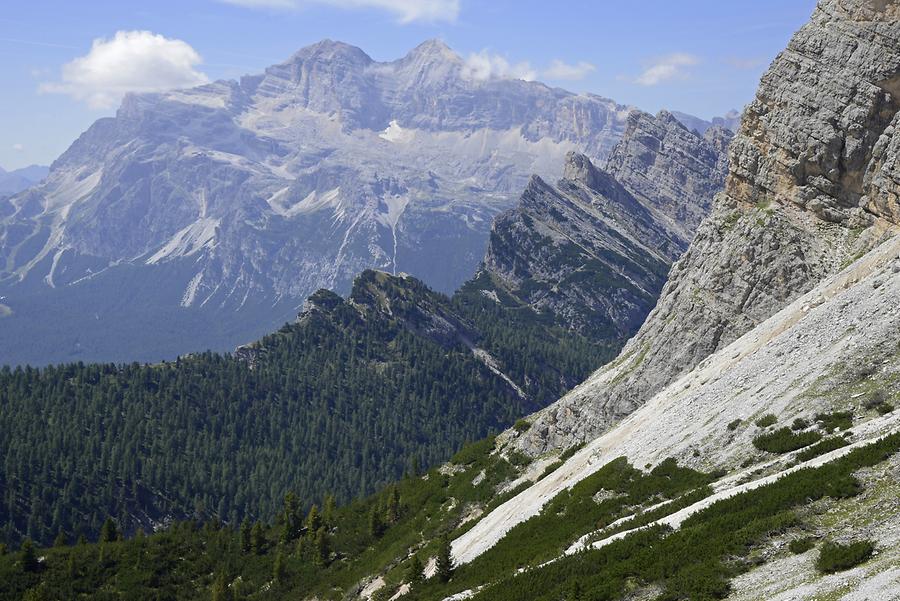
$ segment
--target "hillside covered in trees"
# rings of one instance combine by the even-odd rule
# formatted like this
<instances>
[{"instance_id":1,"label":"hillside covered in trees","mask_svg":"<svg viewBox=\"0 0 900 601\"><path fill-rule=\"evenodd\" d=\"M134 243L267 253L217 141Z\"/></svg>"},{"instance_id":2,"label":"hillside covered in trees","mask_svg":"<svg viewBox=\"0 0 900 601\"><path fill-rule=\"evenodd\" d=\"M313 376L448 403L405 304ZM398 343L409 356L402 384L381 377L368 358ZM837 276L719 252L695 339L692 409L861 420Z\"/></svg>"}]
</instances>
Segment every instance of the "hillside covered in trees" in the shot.
<instances>
[{"instance_id":1,"label":"hillside covered in trees","mask_svg":"<svg viewBox=\"0 0 900 601\"><path fill-rule=\"evenodd\" d=\"M461 444L510 425L519 417L549 403L596 368L615 351L563 329L528 308L489 299L476 291L451 299L433 292L416 279L369 271L359 277L348 300L323 290L311 297L298 321L231 355L203 353L156 365L73 364L43 368L0 368L0 539L12 545L27 537L46 544L58 536L96 538L109 515L128 536L143 528L147 533L175 519L216 520L233 526L245 519L273 520L287 491L295 491L304 509L332 495L340 504L370 493L405 474L445 461Z\"/></svg>"}]
</instances>

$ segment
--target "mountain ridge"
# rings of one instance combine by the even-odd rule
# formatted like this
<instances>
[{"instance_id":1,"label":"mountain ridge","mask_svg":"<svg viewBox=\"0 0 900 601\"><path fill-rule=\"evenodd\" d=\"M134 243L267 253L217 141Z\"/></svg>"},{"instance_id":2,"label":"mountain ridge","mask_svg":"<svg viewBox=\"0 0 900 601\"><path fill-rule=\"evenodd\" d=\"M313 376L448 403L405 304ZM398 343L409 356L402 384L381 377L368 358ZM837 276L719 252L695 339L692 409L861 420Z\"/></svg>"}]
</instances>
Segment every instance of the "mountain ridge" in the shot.
<instances>
[{"instance_id":1,"label":"mountain ridge","mask_svg":"<svg viewBox=\"0 0 900 601\"><path fill-rule=\"evenodd\" d=\"M10 335L39 328L39 315L59 315L42 348L27 349L5 344L4 362L129 358L153 361L194 350L153 335L174 320L201 347L229 349L291 318L304 298L321 287L348 292L354 275L367 268L412 273L443 293L452 292L469 277L482 257L493 215L513 206L532 173L556 177L569 149L603 159L621 136L629 108L596 96L578 95L538 83L503 79L479 80L466 73L463 61L436 42L426 43L396 61L375 62L358 48L331 42L310 46L261 74L177 91L126 96L115 117L100 119L54 162L49 177L40 185L4 201L0 221L0 288L13 312L5 321ZM154 282L152 314L109 299L133 271ZM96 316L112 324L141 320L153 323L137 346L124 340L105 343L91 335ZM226 320L246 324L233 334L206 324ZM435 269L437 258L453 257L447 268ZM78 308L85 297L92 313Z\"/></svg>"}]
</instances>

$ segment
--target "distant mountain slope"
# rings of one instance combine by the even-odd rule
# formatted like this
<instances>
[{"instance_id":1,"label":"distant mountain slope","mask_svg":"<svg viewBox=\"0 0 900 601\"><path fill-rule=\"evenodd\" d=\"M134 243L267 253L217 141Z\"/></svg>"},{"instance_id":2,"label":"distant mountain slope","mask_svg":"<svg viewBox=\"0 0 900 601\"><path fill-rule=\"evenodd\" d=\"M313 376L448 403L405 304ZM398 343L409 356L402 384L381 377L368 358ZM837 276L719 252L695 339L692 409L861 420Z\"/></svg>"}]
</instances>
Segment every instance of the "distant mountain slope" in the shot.
<instances>
[{"instance_id":1,"label":"distant mountain slope","mask_svg":"<svg viewBox=\"0 0 900 601\"><path fill-rule=\"evenodd\" d=\"M703 119L689 114L677 111L672 111L673 115L690 130L696 131L702 135L709 129L713 127L721 127L735 133L737 132L740 126L741 112L737 110L731 110L724 115L719 117L714 117L709 121Z\"/></svg>"},{"instance_id":2,"label":"distant mountain slope","mask_svg":"<svg viewBox=\"0 0 900 601\"><path fill-rule=\"evenodd\" d=\"M724 156L730 136L725 130L712 129L702 138L690 132L665 111L655 116L636 111L630 115L624 136L613 151L605 170L595 167L587 156L571 153L567 157L563 177L554 188L536 176L528 185L517 208L502 214L494 221L487 253L478 276L464 290L480 289L484 295L502 292L519 303L552 316L557 323L615 347L622 344L636 332L656 302L672 263L681 255L724 181L727 165Z\"/></svg>"},{"instance_id":3,"label":"distant mountain slope","mask_svg":"<svg viewBox=\"0 0 900 601\"><path fill-rule=\"evenodd\" d=\"M0 203L0 293L11 310L0 333L0 362L48 362L77 359L154 360L204 348L226 349L255 338L293 316L305 297L320 287L346 293L354 276L366 268L412 273L439 291L452 292L471 275L482 258L493 216L513 206L532 173L556 179L567 151L576 150L604 160L624 131L629 108L595 95L579 95L531 81L475 78L462 59L439 41L426 42L394 62L376 62L355 46L324 40L257 75L176 92L127 96L114 118L100 119L57 160L44 183ZM176 322L183 339L165 333Z\"/></svg>"},{"instance_id":4,"label":"distant mountain slope","mask_svg":"<svg viewBox=\"0 0 900 601\"><path fill-rule=\"evenodd\" d=\"M43 180L49 172L49 168L44 166L34 165L11 171L6 171L0 167L0 196L12 195L37 184Z\"/></svg>"}]
</instances>

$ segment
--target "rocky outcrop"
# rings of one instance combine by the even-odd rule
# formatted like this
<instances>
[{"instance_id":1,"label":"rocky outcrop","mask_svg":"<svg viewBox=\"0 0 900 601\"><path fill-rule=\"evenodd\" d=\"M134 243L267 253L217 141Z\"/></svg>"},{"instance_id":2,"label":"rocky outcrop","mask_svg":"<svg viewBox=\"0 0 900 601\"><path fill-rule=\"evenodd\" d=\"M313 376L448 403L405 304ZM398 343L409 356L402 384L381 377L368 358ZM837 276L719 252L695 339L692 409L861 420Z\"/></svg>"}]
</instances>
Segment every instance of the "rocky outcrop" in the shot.
<instances>
[{"instance_id":1,"label":"rocky outcrop","mask_svg":"<svg viewBox=\"0 0 900 601\"><path fill-rule=\"evenodd\" d=\"M635 332L655 304L670 267L687 246L702 216L708 212L713 196L723 185L727 162L723 155L731 134L716 127L702 137L688 130L666 111L654 116L636 110L630 115L624 137L613 150L606 170L596 167L587 156L575 153L567 155L563 177L554 188L536 176L528 185L517 208L496 217L478 283L486 291L501 290L526 305L595 340L606 342L617 348Z\"/></svg>"},{"instance_id":2,"label":"rocky outcrop","mask_svg":"<svg viewBox=\"0 0 900 601\"><path fill-rule=\"evenodd\" d=\"M676 234L681 244L686 248L703 218L709 213L714 195L723 188L726 172L726 151L732 136L731 132L721 127L708 128L701 139L690 131L668 111L661 111L656 117L636 110L629 116L628 125L623 138L613 150L606 167L608 172L655 214L657 220L665 224L666 229Z\"/></svg>"},{"instance_id":3,"label":"rocky outcrop","mask_svg":"<svg viewBox=\"0 0 900 601\"><path fill-rule=\"evenodd\" d=\"M616 376L574 391L536 417L534 426L517 444L533 454L596 436L712 353L736 339L881 240L898 223L897 182L898 111L900 99L900 6L881 0L821 1L810 23L801 29L763 77L755 100L745 110L740 131L730 146L730 171L724 192L717 197L712 214L701 226L689 250L674 267L657 306L617 360L603 370L616 370Z\"/></svg>"}]
</instances>

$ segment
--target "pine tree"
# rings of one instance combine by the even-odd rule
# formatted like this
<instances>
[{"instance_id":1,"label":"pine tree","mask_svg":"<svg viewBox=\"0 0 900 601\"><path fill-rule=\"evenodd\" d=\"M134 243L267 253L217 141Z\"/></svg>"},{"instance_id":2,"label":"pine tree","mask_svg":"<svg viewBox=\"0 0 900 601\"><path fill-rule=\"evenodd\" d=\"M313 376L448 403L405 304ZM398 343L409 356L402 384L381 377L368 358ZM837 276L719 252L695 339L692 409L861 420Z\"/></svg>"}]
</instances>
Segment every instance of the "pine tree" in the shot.
<instances>
[{"instance_id":1,"label":"pine tree","mask_svg":"<svg viewBox=\"0 0 900 601\"><path fill-rule=\"evenodd\" d=\"M424 568L421 561L417 555L413 555L407 568L405 576L405 581L411 585L414 585L423 581L424 577Z\"/></svg>"},{"instance_id":2,"label":"pine tree","mask_svg":"<svg viewBox=\"0 0 900 601\"><path fill-rule=\"evenodd\" d=\"M284 502L283 521L281 539L281 543L287 543L295 539L299 534L301 520L300 515L299 504L296 495L292 492L288 492L285 497Z\"/></svg>"},{"instance_id":3,"label":"pine tree","mask_svg":"<svg viewBox=\"0 0 900 601\"><path fill-rule=\"evenodd\" d=\"M336 502L334 494L328 494L325 498L323 514L323 521L326 527L330 529L335 527L334 521L336 509Z\"/></svg>"},{"instance_id":4,"label":"pine tree","mask_svg":"<svg viewBox=\"0 0 900 601\"><path fill-rule=\"evenodd\" d=\"M244 553L247 553L251 551L251 526L249 521L246 517L241 524L240 529L240 538L241 548Z\"/></svg>"},{"instance_id":5,"label":"pine tree","mask_svg":"<svg viewBox=\"0 0 900 601\"><path fill-rule=\"evenodd\" d=\"M231 601L232 598L231 591L224 573L220 572L213 583L211 590L211 601Z\"/></svg>"},{"instance_id":6,"label":"pine tree","mask_svg":"<svg viewBox=\"0 0 900 601\"><path fill-rule=\"evenodd\" d=\"M63 547L67 546L68 542L67 538L64 531L60 530L55 539L54 539L53 547Z\"/></svg>"},{"instance_id":7,"label":"pine tree","mask_svg":"<svg viewBox=\"0 0 900 601\"><path fill-rule=\"evenodd\" d=\"M264 553L266 544L263 528L260 522L256 522L251 531L251 547L253 552L258 555Z\"/></svg>"},{"instance_id":8,"label":"pine tree","mask_svg":"<svg viewBox=\"0 0 900 601\"><path fill-rule=\"evenodd\" d=\"M380 538L384 533L385 528L380 512L377 507L372 509L369 518L369 529L370 535L374 538Z\"/></svg>"},{"instance_id":9,"label":"pine tree","mask_svg":"<svg viewBox=\"0 0 900 601\"><path fill-rule=\"evenodd\" d=\"M118 538L118 532L116 524L110 516L104 522L101 528L100 538L100 542L104 543L111 542L115 542Z\"/></svg>"},{"instance_id":10,"label":"pine tree","mask_svg":"<svg viewBox=\"0 0 900 601\"><path fill-rule=\"evenodd\" d=\"M322 524L322 522L317 505L313 505L310 510L306 520L307 535L311 538L315 536Z\"/></svg>"},{"instance_id":11,"label":"pine tree","mask_svg":"<svg viewBox=\"0 0 900 601\"><path fill-rule=\"evenodd\" d=\"M30 538L26 538L22 544L21 549L21 561L22 569L27 572L34 572L38 570L39 566L34 545Z\"/></svg>"},{"instance_id":12,"label":"pine tree","mask_svg":"<svg viewBox=\"0 0 900 601\"><path fill-rule=\"evenodd\" d=\"M388 497L385 515L387 523L392 524L396 523L400 516L400 494L397 486L392 486Z\"/></svg>"},{"instance_id":13,"label":"pine tree","mask_svg":"<svg viewBox=\"0 0 900 601\"><path fill-rule=\"evenodd\" d=\"M320 527L316 533L315 538L315 559L317 564L321 566L327 565L330 554L330 542L328 538L328 535L324 527Z\"/></svg>"},{"instance_id":14,"label":"pine tree","mask_svg":"<svg viewBox=\"0 0 900 601\"><path fill-rule=\"evenodd\" d=\"M436 576L440 582L448 582L451 578L453 574L453 564L451 554L451 545L448 537L444 535L440 538L436 561Z\"/></svg>"},{"instance_id":15,"label":"pine tree","mask_svg":"<svg viewBox=\"0 0 900 601\"><path fill-rule=\"evenodd\" d=\"M276 583L283 584L287 577L287 570L283 553L279 551L276 556L273 569L273 577Z\"/></svg>"}]
</instances>

